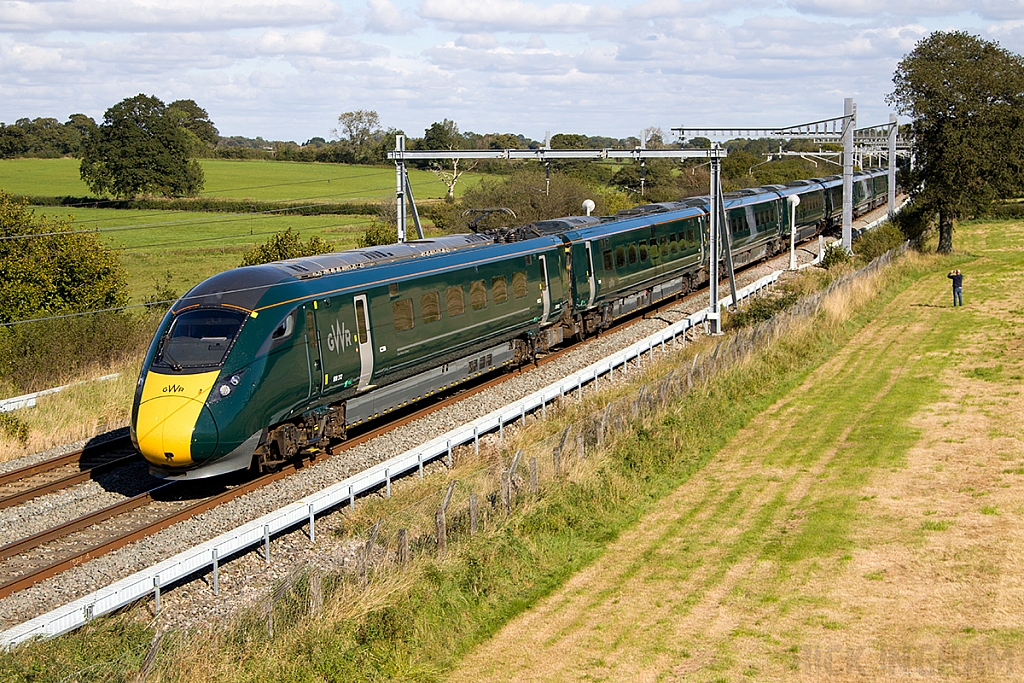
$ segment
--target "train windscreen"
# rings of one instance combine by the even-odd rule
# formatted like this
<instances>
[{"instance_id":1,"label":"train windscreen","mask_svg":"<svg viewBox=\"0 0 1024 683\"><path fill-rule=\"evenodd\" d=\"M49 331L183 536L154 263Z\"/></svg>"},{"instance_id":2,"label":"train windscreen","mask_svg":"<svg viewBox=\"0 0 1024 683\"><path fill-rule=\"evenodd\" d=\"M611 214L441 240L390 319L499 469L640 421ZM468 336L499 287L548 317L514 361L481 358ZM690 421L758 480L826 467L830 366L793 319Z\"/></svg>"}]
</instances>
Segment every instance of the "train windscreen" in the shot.
<instances>
[{"instance_id":1,"label":"train windscreen","mask_svg":"<svg viewBox=\"0 0 1024 683\"><path fill-rule=\"evenodd\" d=\"M225 309L199 309L185 312L177 316L162 341L154 365L166 367L176 370L217 367L221 365L245 318L242 312Z\"/></svg>"}]
</instances>

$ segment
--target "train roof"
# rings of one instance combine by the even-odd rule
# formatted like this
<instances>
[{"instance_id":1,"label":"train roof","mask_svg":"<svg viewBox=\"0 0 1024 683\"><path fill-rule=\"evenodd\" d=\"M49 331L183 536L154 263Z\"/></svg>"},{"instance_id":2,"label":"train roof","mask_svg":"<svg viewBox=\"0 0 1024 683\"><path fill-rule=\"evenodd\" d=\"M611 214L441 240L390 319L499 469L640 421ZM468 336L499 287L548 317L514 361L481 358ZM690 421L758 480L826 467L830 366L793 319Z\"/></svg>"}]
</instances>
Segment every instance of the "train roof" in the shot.
<instances>
[{"instance_id":1,"label":"train roof","mask_svg":"<svg viewBox=\"0 0 1024 683\"><path fill-rule=\"evenodd\" d=\"M194 287L173 306L175 311L198 305L230 305L250 310L256 306L266 292L272 287L321 277L325 275L462 251L467 249L494 244L494 240L487 235L473 234L459 234L390 245L367 247L278 261L260 265L241 267L226 271L207 279Z\"/></svg>"},{"instance_id":2,"label":"train roof","mask_svg":"<svg viewBox=\"0 0 1024 683\"><path fill-rule=\"evenodd\" d=\"M560 237L552 235L511 243L497 243L486 235L451 235L437 240L422 240L401 244L367 248L233 269L214 276L197 285L173 306L175 312L198 306L227 306L253 311L284 303L366 288L436 272L482 264L494 260L535 253L562 244ZM353 251L370 258L360 260L351 258ZM462 248L440 249L438 242L454 247L461 244ZM301 265L303 269L293 269L292 265Z\"/></svg>"}]
</instances>

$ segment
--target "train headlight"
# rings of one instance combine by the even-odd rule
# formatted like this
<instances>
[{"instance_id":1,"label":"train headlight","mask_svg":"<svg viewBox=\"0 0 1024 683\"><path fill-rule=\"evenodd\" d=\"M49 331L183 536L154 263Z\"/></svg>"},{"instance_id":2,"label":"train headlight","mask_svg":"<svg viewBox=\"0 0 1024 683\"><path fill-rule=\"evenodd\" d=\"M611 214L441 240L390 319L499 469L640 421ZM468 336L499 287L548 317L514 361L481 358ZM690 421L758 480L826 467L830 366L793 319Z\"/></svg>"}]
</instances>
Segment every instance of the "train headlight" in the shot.
<instances>
[{"instance_id":1,"label":"train headlight","mask_svg":"<svg viewBox=\"0 0 1024 683\"><path fill-rule=\"evenodd\" d=\"M236 389L240 388L246 373L248 369L242 369L225 378L220 379L217 385L210 392L208 400L211 404L227 398L234 393Z\"/></svg>"}]
</instances>

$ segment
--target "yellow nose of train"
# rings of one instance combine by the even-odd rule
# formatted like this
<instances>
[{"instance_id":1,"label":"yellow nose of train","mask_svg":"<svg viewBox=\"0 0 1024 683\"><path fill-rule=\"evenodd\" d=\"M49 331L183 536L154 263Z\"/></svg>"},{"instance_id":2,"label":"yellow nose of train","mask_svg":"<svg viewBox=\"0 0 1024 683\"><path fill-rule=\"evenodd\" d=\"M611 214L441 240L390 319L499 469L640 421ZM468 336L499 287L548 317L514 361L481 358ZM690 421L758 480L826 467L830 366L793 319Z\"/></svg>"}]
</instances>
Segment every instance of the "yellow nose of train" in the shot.
<instances>
[{"instance_id":1,"label":"yellow nose of train","mask_svg":"<svg viewBox=\"0 0 1024 683\"><path fill-rule=\"evenodd\" d=\"M218 377L219 371L186 375L167 375L149 371L146 377L137 412L135 430L138 449L148 462L163 467L186 467L210 457L217 444L217 429L205 401ZM201 425L201 433L196 433L197 425Z\"/></svg>"}]
</instances>

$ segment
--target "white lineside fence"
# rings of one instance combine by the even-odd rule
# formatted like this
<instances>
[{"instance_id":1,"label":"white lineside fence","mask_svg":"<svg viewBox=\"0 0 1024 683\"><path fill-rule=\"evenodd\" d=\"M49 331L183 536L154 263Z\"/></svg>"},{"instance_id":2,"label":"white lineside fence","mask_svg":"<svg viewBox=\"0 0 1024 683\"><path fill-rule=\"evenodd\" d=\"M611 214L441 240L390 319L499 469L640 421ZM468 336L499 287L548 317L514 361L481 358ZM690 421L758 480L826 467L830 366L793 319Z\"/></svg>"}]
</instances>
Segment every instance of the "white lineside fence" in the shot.
<instances>
[{"instance_id":1,"label":"white lineside fence","mask_svg":"<svg viewBox=\"0 0 1024 683\"><path fill-rule=\"evenodd\" d=\"M706 325L707 310L699 311L542 389L335 484L249 522L70 603L0 633L0 647L11 647L36 637L51 637L79 628L98 616L108 614L152 595L158 608L162 588L212 570L215 585L220 561L258 547L270 561L270 537L307 525L311 541L315 539L317 516L345 505L354 506L357 496L383 488L389 496L392 479L415 472L422 478L424 465L442 457L451 466L454 447L471 444L478 450L480 435L496 432L502 436L505 425L524 420L529 413L544 416L548 406L574 392L581 395L588 384L595 389L601 377L611 380L631 362L638 367L653 361L655 353L686 342L686 333ZM610 430L621 430L629 419L712 378L720 369L778 334L781 326L796 318L814 316L826 295L860 275L888 264L894 255L890 252L858 271L833 282L828 288L802 300L786 314L759 324L715 347L714 351L681 375L673 373L655 389L642 388L637 397L610 405L598 415L565 429L555 457L555 471L567 443L582 456L588 447L603 444ZM783 271L776 271L737 291L737 298L740 302L772 290ZM614 405L629 406L628 410L613 410ZM732 305L731 296L722 300L722 305ZM568 443L571 430L575 429L575 439ZM820 261L821 252L812 264Z\"/></svg>"},{"instance_id":2,"label":"white lineside fence","mask_svg":"<svg viewBox=\"0 0 1024 683\"><path fill-rule=\"evenodd\" d=\"M92 380L85 380L28 394L5 399L0 399L0 413L9 412L23 408L35 407L37 398L61 392L66 389L86 383L90 381L106 381L115 379L121 375L118 373L98 377Z\"/></svg>"}]
</instances>

